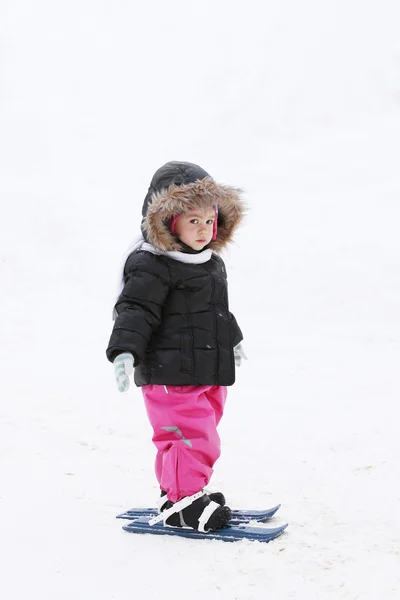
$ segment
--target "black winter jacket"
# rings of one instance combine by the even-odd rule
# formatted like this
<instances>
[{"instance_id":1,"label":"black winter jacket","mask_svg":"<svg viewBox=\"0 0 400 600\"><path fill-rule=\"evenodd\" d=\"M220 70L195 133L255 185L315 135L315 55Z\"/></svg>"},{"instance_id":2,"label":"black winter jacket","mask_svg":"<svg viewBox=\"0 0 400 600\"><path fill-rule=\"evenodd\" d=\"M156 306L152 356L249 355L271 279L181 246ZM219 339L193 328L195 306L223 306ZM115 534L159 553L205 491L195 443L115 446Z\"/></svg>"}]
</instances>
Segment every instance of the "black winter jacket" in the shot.
<instances>
[{"instance_id":1,"label":"black winter jacket","mask_svg":"<svg viewBox=\"0 0 400 600\"><path fill-rule=\"evenodd\" d=\"M239 190L216 182L200 167L191 163L170 162L159 169L153 177L143 205L142 233L146 241L163 254L157 254L139 248L129 256L124 269L124 287L115 307L117 315L106 355L111 362L121 352L131 352L135 358L135 383L139 386L148 384L183 385L232 385L235 379L233 348L242 340L242 334L233 315L229 312L226 273L222 259L216 254L232 241L233 233L244 215L244 205ZM168 252L185 252L189 251L171 232L169 225L173 217L196 208L206 209L211 206L216 210L218 227L216 239L211 241L208 247L213 253L208 261L201 264L182 262L171 257Z\"/></svg>"},{"instance_id":2,"label":"black winter jacket","mask_svg":"<svg viewBox=\"0 0 400 600\"><path fill-rule=\"evenodd\" d=\"M226 273L222 259L214 254L208 262L200 264L189 264L180 262L165 256L159 256L140 250L130 255L125 268L125 286L116 306L118 314L107 351L107 356L111 361L122 352L131 352L137 360L134 377L136 385L156 384L177 385L233 385L235 378L233 347L242 340L242 334L233 315L229 312Z\"/></svg>"}]
</instances>

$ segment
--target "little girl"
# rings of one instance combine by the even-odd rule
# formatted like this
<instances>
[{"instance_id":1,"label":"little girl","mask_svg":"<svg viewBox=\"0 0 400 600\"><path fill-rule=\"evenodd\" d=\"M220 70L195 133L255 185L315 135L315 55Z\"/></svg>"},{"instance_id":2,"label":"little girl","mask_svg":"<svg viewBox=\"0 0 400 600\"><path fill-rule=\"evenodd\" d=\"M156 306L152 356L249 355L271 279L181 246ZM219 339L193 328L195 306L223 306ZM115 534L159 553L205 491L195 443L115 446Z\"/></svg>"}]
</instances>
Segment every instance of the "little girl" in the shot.
<instances>
[{"instance_id":1,"label":"little girl","mask_svg":"<svg viewBox=\"0 0 400 600\"><path fill-rule=\"evenodd\" d=\"M245 355L241 347L242 333L228 306L227 278L223 260L217 255L230 241L244 214L244 206L239 190L217 183L199 166L185 162L168 162L155 173L143 205L142 236L131 249L123 270L123 287L114 309L115 322L107 351L107 358L114 363L119 391L127 391L133 369L135 384L141 387L148 416L154 431L153 441L157 449L155 469L161 492L159 507L166 525L191 528L203 531L224 527L232 517L222 493L207 494L203 489L208 483L213 472L213 466L220 455L220 440L216 428L222 416L227 393L226 387L235 383L235 367Z\"/></svg>"}]
</instances>

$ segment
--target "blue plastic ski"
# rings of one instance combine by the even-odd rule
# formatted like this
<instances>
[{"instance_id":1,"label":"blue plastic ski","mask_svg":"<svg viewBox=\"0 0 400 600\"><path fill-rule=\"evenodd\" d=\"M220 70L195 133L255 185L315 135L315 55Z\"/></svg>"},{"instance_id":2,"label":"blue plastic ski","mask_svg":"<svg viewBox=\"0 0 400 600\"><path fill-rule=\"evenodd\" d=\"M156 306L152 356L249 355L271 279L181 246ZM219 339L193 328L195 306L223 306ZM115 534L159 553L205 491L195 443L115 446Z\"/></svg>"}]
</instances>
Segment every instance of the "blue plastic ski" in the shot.
<instances>
[{"instance_id":1,"label":"blue plastic ski","mask_svg":"<svg viewBox=\"0 0 400 600\"><path fill-rule=\"evenodd\" d=\"M267 543L281 535L287 527L287 524L274 528L266 528L262 526L256 527L228 525L220 530L213 530L207 533L203 533L192 529L186 528L171 527L158 523L152 526L150 526L147 518L141 517L122 527L124 530L131 533L145 533L159 535L169 535L193 539L211 539L229 542L239 541L245 539Z\"/></svg>"},{"instance_id":2,"label":"blue plastic ski","mask_svg":"<svg viewBox=\"0 0 400 600\"><path fill-rule=\"evenodd\" d=\"M263 510L232 510L232 518L230 522L231 525L237 525L250 522L251 521L263 522L273 517L279 509L281 505L280 504L275 507ZM143 517L150 519L158 514L156 508L134 508L116 516L117 518L133 520Z\"/></svg>"}]
</instances>

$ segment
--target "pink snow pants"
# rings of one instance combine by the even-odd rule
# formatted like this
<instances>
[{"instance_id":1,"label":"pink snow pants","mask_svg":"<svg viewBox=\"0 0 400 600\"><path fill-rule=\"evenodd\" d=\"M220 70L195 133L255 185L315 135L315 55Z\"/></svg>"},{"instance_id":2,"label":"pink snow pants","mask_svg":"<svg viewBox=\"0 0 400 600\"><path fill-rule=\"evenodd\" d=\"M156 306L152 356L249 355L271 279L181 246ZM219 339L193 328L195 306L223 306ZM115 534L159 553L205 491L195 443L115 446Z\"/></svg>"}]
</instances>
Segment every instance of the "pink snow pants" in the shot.
<instances>
[{"instance_id":1,"label":"pink snow pants","mask_svg":"<svg viewBox=\"0 0 400 600\"><path fill-rule=\"evenodd\" d=\"M222 416L227 394L227 388L223 386L177 386L147 385L141 387L148 416L154 432L153 441L157 449L155 464L156 476L162 490L166 490L169 501L175 502L186 496L196 493L208 484L213 472L213 466L220 455L220 439L216 428Z\"/></svg>"}]
</instances>

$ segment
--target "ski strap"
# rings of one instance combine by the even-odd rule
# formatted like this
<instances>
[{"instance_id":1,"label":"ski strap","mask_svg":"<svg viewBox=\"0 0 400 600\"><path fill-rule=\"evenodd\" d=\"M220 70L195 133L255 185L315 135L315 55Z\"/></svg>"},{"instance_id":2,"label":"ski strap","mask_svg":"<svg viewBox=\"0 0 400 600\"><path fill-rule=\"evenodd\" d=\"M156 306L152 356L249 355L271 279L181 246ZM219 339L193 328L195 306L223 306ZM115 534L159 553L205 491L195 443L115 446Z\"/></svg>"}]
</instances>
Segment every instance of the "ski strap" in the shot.
<instances>
[{"instance_id":1,"label":"ski strap","mask_svg":"<svg viewBox=\"0 0 400 600\"><path fill-rule=\"evenodd\" d=\"M157 503L158 514L159 513L161 513L165 504L169 501L168 500L167 494L163 494L165 495L159 497Z\"/></svg>"},{"instance_id":2,"label":"ski strap","mask_svg":"<svg viewBox=\"0 0 400 600\"><path fill-rule=\"evenodd\" d=\"M215 511L216 509L220 508L220 505L214 501L210 501L210 503L204 509L202 513L199 518L198 532L199 531L203 533L206 533L205 526L208 521L210 517Z\"/></svg>"},{"instance_id":3,"label":"ski strap","mask_svg":"<svg viewBox=\"0 0 400 600\"><path fill-rule=\"evenodd\" d=\"M202 490L197 493L190 496L185 497L179 501L173 504L173 506L154 517L149 520L149 525L151 526L161 521L165 523L168 518L173 514L177 513L191 505L194 501L205 495L205 492Z\"/></svg>"}]
</instances>

